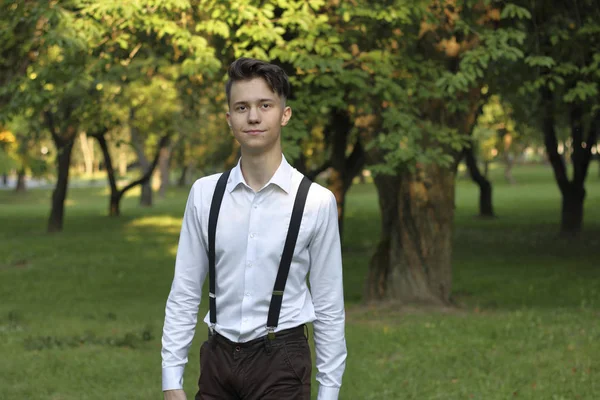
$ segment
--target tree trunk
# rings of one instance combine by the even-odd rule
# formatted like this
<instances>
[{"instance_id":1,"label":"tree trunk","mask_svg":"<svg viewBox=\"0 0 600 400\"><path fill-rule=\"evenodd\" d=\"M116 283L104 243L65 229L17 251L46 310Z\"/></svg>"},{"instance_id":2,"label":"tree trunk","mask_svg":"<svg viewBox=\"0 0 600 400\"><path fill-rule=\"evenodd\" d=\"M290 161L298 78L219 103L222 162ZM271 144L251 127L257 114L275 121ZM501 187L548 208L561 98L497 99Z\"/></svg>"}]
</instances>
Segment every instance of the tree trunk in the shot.
<instances>
[{"instance_id":1,"label":"tree trunk","mask_svg":"<svg viewBox=\"0 0 600 400\"><path fill-rule=\"evenodd\" d=\"M109 203L109 216L120 216L120 200L122 196L117 187L115 173L113 165L112 160L108 147L104 134L99 134L95 136L98 141L104 157L105 168L107 172L107 176L109 181L109 185L111 192Z\"/></svg>"},{"instance_id":2,"label":"tree trunk","mask_svg":"<svg viewBox=\"0 0 600 400\"><path fill-rule=\"evenodd\" d=\"M4 186L7 186L8 184L8 172L7 174L6 172L2 174L2 181Z\"/></svg>"},{"instance_id":3,"label":"tree trunk","mask_svg":"<svg viewBox=\"0 0 600 400\"><path fill-rule=\"evenodd\" d=\"M549 160L562 196L561 225L560 233L564 236L577 236L583 229L584 202L586 194L585 182L592 154L591 149L598 136L600 128L600 111L592 116L588 133L587 140L584 141L583 110L580 105L576 104L571 105L570 114L570 122L571 136L573 143L573 180L568 179L565 161L558 152L558 145L555 128L555 118L553 93L546 88L542 88L542 96L544 103L544 113L542 124L545 145Z\"/></svg>"},{"instance_id":4,"label":"tree trunk","mask_svg":"<svg viewBox=\"0 0 600 400\"><path fill-rule=\"evenodd\" d=\"M94 171L95 171L94 167L95 159L95 155L93 138L92 137L88 137L87 139L88 143L90 162L90 172L93 176Z\"/></svg>"},{"instance_id":5,"label":"tree trunk","mask_svg":"<svg viewBox=\"0 0 600 400\"><path fill-rule=\"evenodd\" d=\"M176 154L177 163L181 168L181 173L177 181L177 187L183 187L186 185L188 172L189 172L191 163L186 162L186 155L185 151L186 147L183 139L181 139L180 142L176 148L177 149Z\"/></svg>"},{"instance_id":6,"label":"tree trunk","mask_svg":"<svg viewBox=\"0 0 600 400\"><path fill-rule=\"evenodd\" d=\"M120 177L124 177L126 175L127 171L127 159L125 150L121 149L119 151L119 175Z\"/></svg>"},{"instance_id":7,"label":"tree trunk","mask_svg":"<svg viewBox=\"0 0 600 400\"><path fill-rule=\"evenodd\" d=\"M57 182L52 197L52 204L50 216L48 222L48 232L57 232L62 231L64 216L64 205L67 194L70 162L74 139L74 135L72 140L66 140L62 143L55 142L57 149L57 159L58 173Z\"/></svg>"},{"instance_id":8,"label":"tree trunk","mask_svg":"<svg viewBox=\"0 0 600 400\"><path fill-rule=\"evenodd\" d=\"M16 192L21 193L26 191L26 184L25 177L26 175L24 166L18 169L17 177L17 181L15 189Z\"/></svg>"},{"instance_id":9,"label":"tree trunk","mask_svg":"<svg viewBox=\"0 0 600 400\"><path fill-rule=\"evenodd\" d=\"M345 199L347 192L351 186L354 178L362 171L365 163L365 154L364 149L359 138L355 143L351 153L347 158L346 153L348 149L348 140L350 132L354 125L347 111L345 110L334 109L331 114L330 121L325 133L330 137L331 149L331 155L328 163L331 167L331 173L328 179L328 187L333 193L336 199L338 211L338 221L340 237L343 241L344 214L345 212Z\"/></svg>"},{"instance_id":10,"label":"tree trunk","mask_svg":"<svg viewBox=\"0 0 600 400\"><path fill-rule=\"evenodd\" d=\"M189 166L187 165L183 165L182 168L180 176L178 180L177 186L179 187L183 187L186 185L187 177L187 172L189 168Z\"/></svg>"},{"instance_id":11,"label":"tree trunk","mask_svg":"<svg viewBox=\"0 0 600 400\"><path fill-rule=\"evenodd\" d=\"M582 230L583 226L584 204L586 193L585 189L582 187L577 187L573 184L571 184L568 191L563 194L561 214L561 235L566 236L577 236Z\"/></svg>"},{"instance_id":12,"label":"tree trunk","mask_svg":"<svg viewBox=\"0 0 600 400\"><path fill-rule=\"evenodd\" d=\"M472 180L477 184L480 190L479 201L479 215L483 217L494 217L492 202L492 187L491 182L480 173L473 151L472 145L464 149L465 160Z\"/></svg>"},{"instance_id":13,"label":"tree trunk","mask_svg":"<svg viewBox=\"0 0 600 400\"><path fill-rule=\"evenodd\" d=\"M345 212L345 200L346 194L349 188L345 184L344 179L341 172L332 168L330 176L328 179L328 189L331 190L335 197L337 205L338 215L338 225L340 234L340 238L343 239L344 214Z\"/></svg>"},{"instance_id":14,"label":"tree trunk","mask_svg":"<svg viewBox=\"0 0 600 400\"><path fill-rule=\"evenodd\" d=\"M130 114L130 130L133 147L137 155L141 173L143 176L147 173L150 167L150 164L145 154L145 150L144 141L134 123L134 110L132 110ZM151 181L147 180L142 184L140 201L140 205L146 207L152 207L152 190Z\"/></svg>"},{"instance_id":15,"label":"tree trunk","mask_svg":"<svg viewBox=\"0 0 600 400\"><path fill-rule=\"evenodd\" d=\"M377 177L375 181L380 198L383 226L382 237L376 252L371 260L367 293L367 300L392 300L404 303L421 303L442 305L450 303L452 276L451 262L452 250L452 225L454 214L454 171L429 164L415 173L403 172L399 178L385 177Z\"/></svg>"},{"instance_id":16,"label":"tree trunk","mask_svg":"<svg viewBox=\"0 0 600 400\"><path fill-rule=\"evenodd\" d=\"M379 205L381 213L381 234L378 246L370 261L368 278L366 283L365 298L369 301L379 300L389 297L388 285L390 272L392 267L390 261L392 242L397 242L400 236L399 232L400 228L398 218L398 196L400 184L400 178L396 176L391 176L376 174L373 178L378 194Z\"/></svg>"},{"instance_id":17,"label":"tree trunk","mask_svg":"<svg viewBox=\"0 0 600 400\"><path fill-rule=\"evenodd\" d=\"M153 202L153 193L152 189L151 180L147 180L149 181L142 183L141 188L140 205L144 207L151 207Z\"/></svg>"},{"instance_id":18,"label":"tree trunk","mask_svg":"<svg viewBox=\"0 0 600 400\"><path fill-rule=\"evenodd\" d=\"M89 141L86 133L83 132L79 134L81 148L84 160L85 170L85 174L89 176L93 176L93 151L91 150L93 147L93 142Z\"/></svg>"},{"instance_id":19,"label":"tree trunk","mask_svg":"<svg viewBox=\"0 0 600 400\"><path fill-rule=\"evenodd\" d=\"M159 159L160 185L159 192L159 197L165 198L167 188L170 186L170 176L169 178L170 170L170 162L171 154L172 150L170 146L160 148Z\"/></svg>"}]
</instances>

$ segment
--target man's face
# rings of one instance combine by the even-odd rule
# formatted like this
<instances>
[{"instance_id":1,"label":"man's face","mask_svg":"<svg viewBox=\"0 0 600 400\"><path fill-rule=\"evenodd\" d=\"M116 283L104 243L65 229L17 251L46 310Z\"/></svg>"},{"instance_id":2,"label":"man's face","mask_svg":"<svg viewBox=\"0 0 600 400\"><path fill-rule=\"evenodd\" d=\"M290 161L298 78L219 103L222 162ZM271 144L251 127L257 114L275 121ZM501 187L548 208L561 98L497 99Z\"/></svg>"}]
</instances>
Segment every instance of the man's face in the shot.
<instances>
[{"instance_id":1,"label":"man's face","mask_svg":"<svg viewBox=\"0 0 600 400\"><path fill-rule=\"evenodd\" d=\"M234 136L241 146L243 153L252 154L262 154L271 151L281 152L280 137L281 127L287 124L291 116L291 108L284 106L283 100L275 93L271 89L263 78L255 78L247 81L238 81L233 83L230 92L229 112L227 114L227 119Z\"/></svg>"}]
</instances>

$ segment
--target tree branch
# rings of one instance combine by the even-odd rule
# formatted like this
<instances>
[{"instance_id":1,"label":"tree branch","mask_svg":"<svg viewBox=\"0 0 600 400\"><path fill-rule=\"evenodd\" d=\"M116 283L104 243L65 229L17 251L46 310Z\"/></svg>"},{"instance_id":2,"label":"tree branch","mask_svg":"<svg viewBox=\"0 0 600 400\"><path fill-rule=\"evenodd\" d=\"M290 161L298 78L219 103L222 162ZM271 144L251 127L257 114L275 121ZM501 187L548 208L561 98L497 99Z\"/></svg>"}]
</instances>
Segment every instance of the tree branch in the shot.
<instances>
[{"instance_id":1,"label":"tree branch","mask_svg":"<svg viewBox=\"0 0 600 400\"><path fill-rule=\"evenodd\" d=\"M166 135L162 137L155 153L155 156L152 163L143 176L137 180L132 182L126 186L120 191L120 196L124 195L127 191L140 184L146 183L150 178L155 169L160 157L160 150L168 145L170 138L170 134L166 134Z\"/></svg>"},{"instance_id":2,"label":"tree branch","mask_svg":"<svg viewBox=\"0 0 600 400\"><path fill-rule=\"evenodd\" d=\"M466 164L472 179L476 183L480 186L484 184L488 183L487 179L482 175L477 164L477 163L473 149L474 144L473 139L473 133L477 124L477 120L483 112L484 105L485 105L490 97L489 92L483 95L480 103L476 111L474 123L472 123L468 131L470 144L464 148L461 157L457 159L456 168L460 162L460 160L464 155Z\"/></svg>"},{"instance_id":3,"label":"tree branch","mask_svg":"<svg viewBox=\"0 0 600 400\"><path fill-rule=\"evenodd\" d=\"M110 186L111 188L111 194L117 193L118 191L115 178L113 164L112 166L112 161L109 150L107 145L105 135L104 137L105 132L101 133L97 133L89 136L96 138L100 146L103 153L106 168Z\"/></svg>"},{"instance_id":4,"label":"tree branch","mask_svg":"<svg viewBox=\"0 0 600 400\"><path fill-rule=\"evenodd\" d=\"M344 187L349 188L351 184L353 179L361 172L365 164L366 160L366 153L362 144L359 137L356 143L351 154L346 160L346 171L348 172L345 177Z\"/></svg>"},{"instance_id":5,"label":"tree branch","mask_svg":"<svg viewBox=\"0 0 600 400\"><path fill-rule=\"evenodd\" d=\"M322 165L315 169L307 172L305 175L311 180L314 181L317 177L320 174L326 170L332 165L330 163L327 159Z\"/></svg>"},{"instance_id":6,"label":"tree branch","mask_svg":"<svg viewBox=\"0 0 600 400\"><path fill-rule=\"evenodd\" d=\"M50 131L52 137L58 148L64 146L65 142L60 136L57 132L56 127L54 120L54 115L49 111L44 111L44 118L46 122L47 126Z\"/></svg>"},{"instance_id":7,"label":"tree branch","mask_svg":"<svg viewBox=\"0 0 600 400\"><path fill-rule=\"evenodd\" d=\"M481 173L477 164L473 150L473 144L472 140L470 145L465 147L463 151L463 156L464 154L466 164L472 179L474 181L479 185L486 184L487 180Z\"/></svg>"},{"instance_id":8,"label":"tree branch","mask_svg":"<svg viewBox=\"0 0 600 400\"><path fill-rule=\"evenodd\" d=\"M542 99L544 100L544 114L542 123L542 127L544 138L544 142L549 160L552 166L556 180L560 190L563 195L568 191L569 182L564 161L558 152L558 146L555 128L553 94L549 89L544 87L541 90Z\"/></svg>"}]
</instances>

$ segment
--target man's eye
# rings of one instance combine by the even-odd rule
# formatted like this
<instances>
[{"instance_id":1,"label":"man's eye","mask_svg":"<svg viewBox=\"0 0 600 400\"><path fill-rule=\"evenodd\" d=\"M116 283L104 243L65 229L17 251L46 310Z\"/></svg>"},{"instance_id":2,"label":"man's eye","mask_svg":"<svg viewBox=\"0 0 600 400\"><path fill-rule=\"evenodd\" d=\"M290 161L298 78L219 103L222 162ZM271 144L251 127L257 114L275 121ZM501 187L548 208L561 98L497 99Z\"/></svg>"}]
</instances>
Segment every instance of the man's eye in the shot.
<instances>
[{"instance_id":1,"label":"man's eye","mask_svg":"<svg viewBox=\"0 0 600 400\"><path fill-rule=\"evenodd\" d=\"M245 111L246 107L244 106L238 106L237 109L239 111Z\"/></svg>"},{"instance_id":2,"label":"man's eye","mask_svg":"<svg viewBox=\"0 0 600 400\"><path fill-rule=\"evenodd\" d=\"M270 108L271 106L271 104L266 103L261 106L264 108Z\"/></svg>"}]
</instances>

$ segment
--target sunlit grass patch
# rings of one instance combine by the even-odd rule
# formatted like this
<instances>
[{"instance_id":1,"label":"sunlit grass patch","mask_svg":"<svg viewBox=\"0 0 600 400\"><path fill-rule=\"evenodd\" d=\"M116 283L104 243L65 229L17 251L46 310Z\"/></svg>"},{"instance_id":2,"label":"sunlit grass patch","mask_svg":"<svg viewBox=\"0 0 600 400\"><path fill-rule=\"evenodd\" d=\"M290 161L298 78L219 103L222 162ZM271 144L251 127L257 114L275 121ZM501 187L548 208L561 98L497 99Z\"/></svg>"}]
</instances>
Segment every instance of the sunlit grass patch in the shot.
<instances>
[{"instance_id":1,"label":"sunlit grass patch","mask_svg":"<svg viewBox=\"0 0 600 400\"><path fill-rule=\"evenodd\" d=\"M124 226L129 227L136 228L145 227L150 227L173 228L179 231L181 226L181 218L176 218L169 216L162 215L160 216L148 216L137 218L131 221Z\"/></svg>"}]
</instances>

